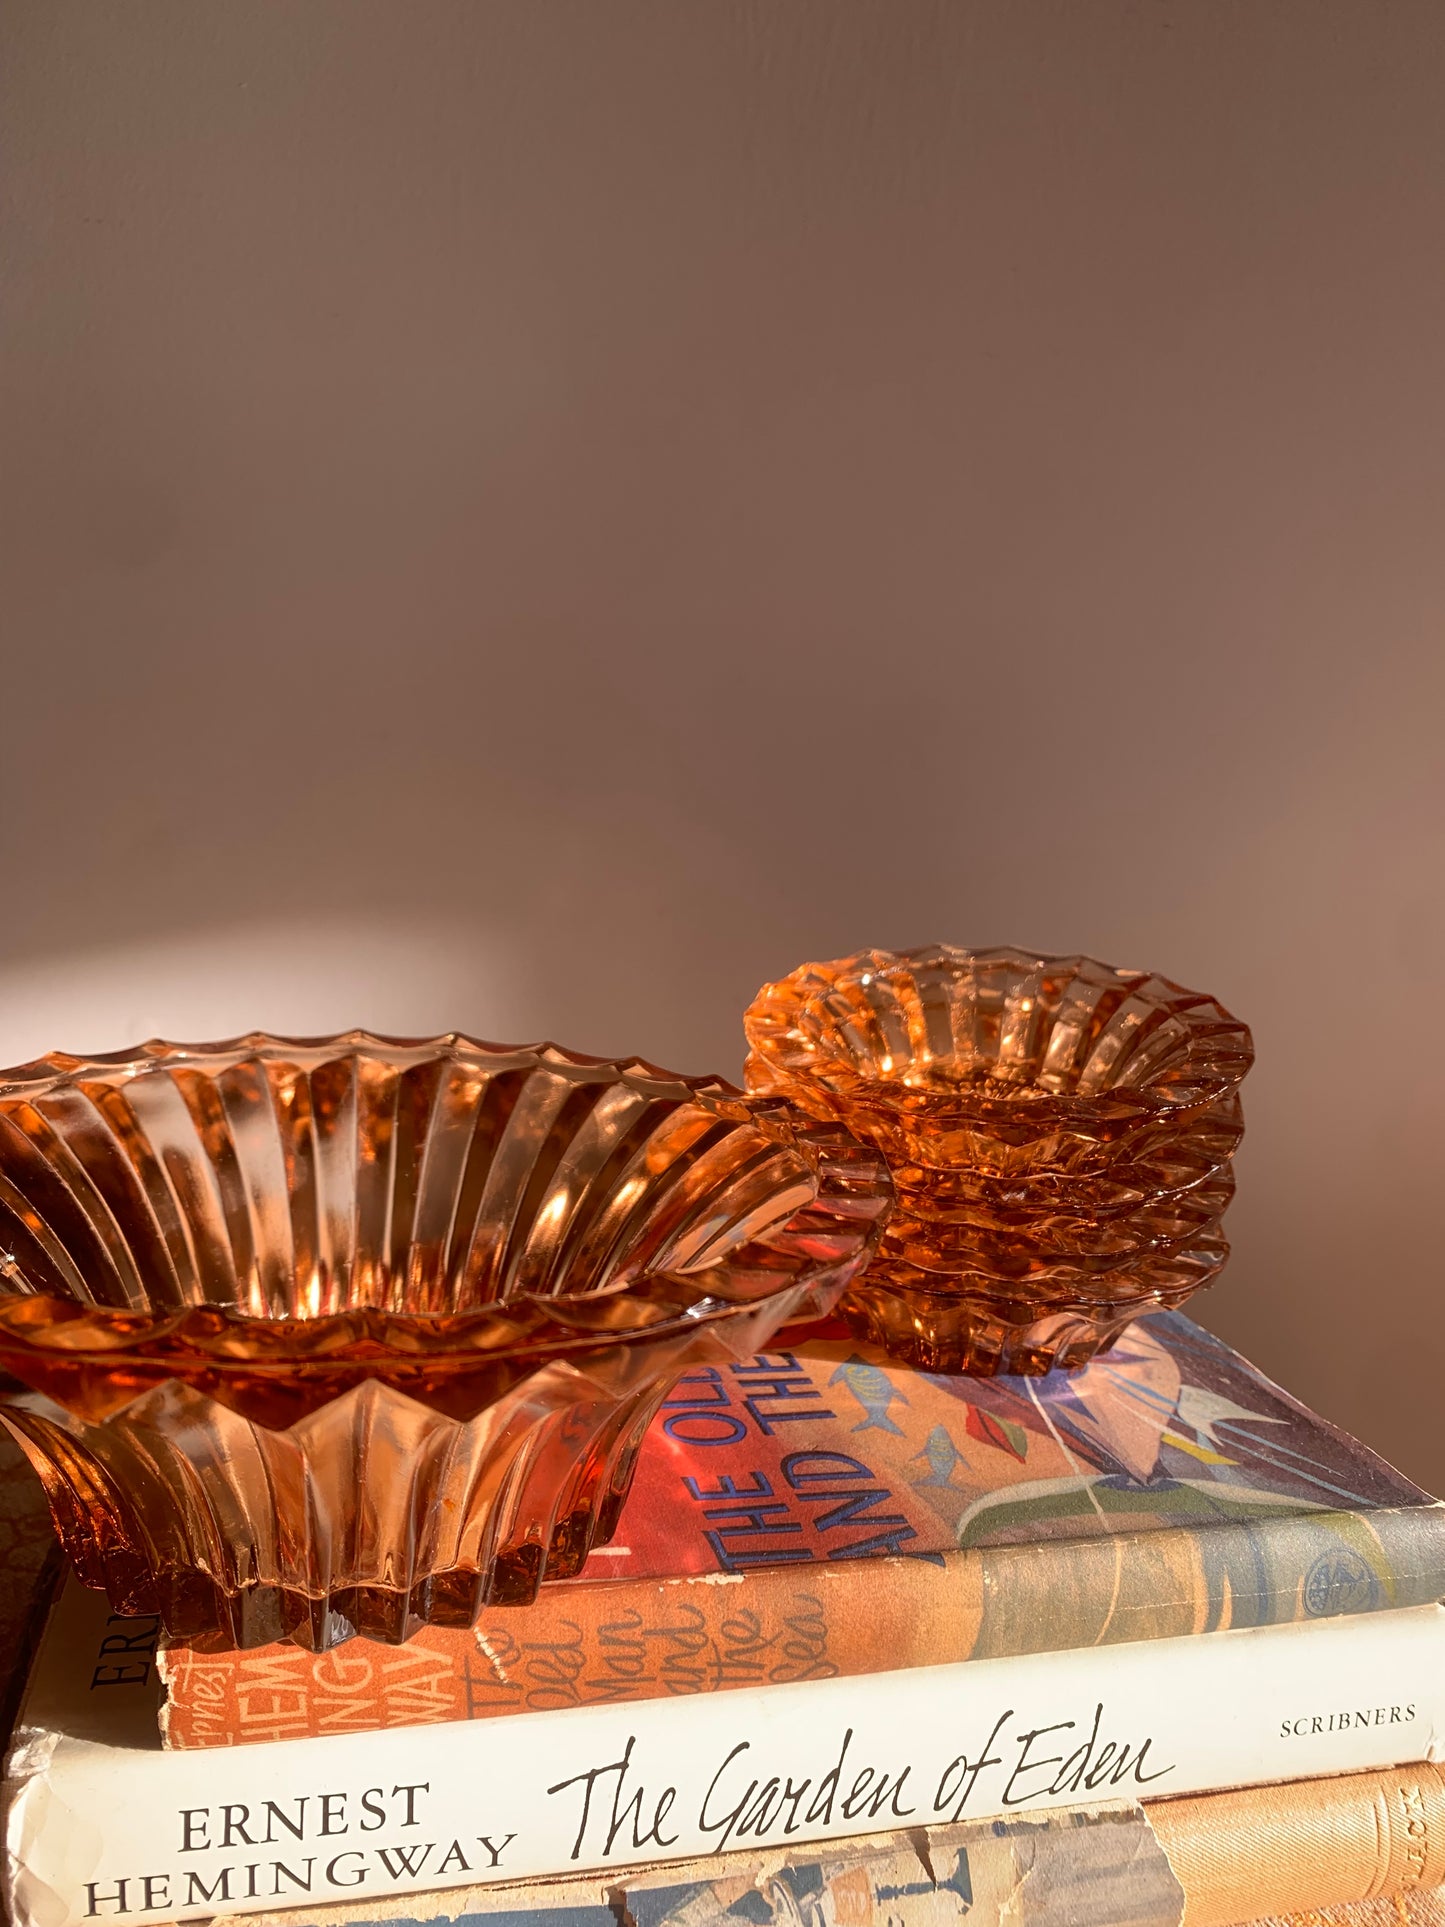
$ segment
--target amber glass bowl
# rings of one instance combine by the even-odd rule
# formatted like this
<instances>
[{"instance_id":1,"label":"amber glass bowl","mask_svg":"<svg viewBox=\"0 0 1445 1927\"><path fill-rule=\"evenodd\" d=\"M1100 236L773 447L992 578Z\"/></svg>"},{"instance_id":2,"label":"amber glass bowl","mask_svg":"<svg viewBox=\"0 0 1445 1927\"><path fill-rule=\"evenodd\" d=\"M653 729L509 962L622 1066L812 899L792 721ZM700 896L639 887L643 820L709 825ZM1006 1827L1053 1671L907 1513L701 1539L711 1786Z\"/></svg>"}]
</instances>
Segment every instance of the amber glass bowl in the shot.
<instances>
[{"instance_id":1,"label":"amber glass bowl","mask_svg":"<svg viewBox=\"0 0 1445 1927\"><path fill-rule=\"evenodd\" d=\"M321 1649L359 1633L397 1643L423 1623L469 1626L482 1606L529 1601L541 1580L571 1576L616 1522L642 1431L680 1372L759 1351L783 1322L827 1311L875 1245L892 1194L882 1159L837 1127L722 1084L542 1046L510 1049L452 1037L404 1043L359 1033L307 1042L260 1036L196 1047L155 1043L104 1059L55 1056L0 1076L0 1368L17 1379L0 1411L43 1479L59 1535L80 1576L126 1613L159 1613L171 1634L220 1647L288 1638Z\"/></svg>"},{"instance_id":2,"label":"amber glass bowl","mask_svg":"<svg viewBox=\"0 0 1445 1927\"><path fill-rule=\"evenodd\" d=\"M870 950L837 962L806 965L760 991L746 1015L749 1089L784 1097L820 1120L840 1121L889 1160L898 1200L878 1253L840 1308L860 1331L925 1369L1033 1373L1086 1363L1144 1309L1177 1305L1216 1274L1228 1255L1220 1220L1233 1191L1232 1157L1243 1129L1237 1089L1253 1058L1248 1030L1213 1000L1159 977L1078 958L937 946L897 953Z\"/></svg>"}]
</instances>

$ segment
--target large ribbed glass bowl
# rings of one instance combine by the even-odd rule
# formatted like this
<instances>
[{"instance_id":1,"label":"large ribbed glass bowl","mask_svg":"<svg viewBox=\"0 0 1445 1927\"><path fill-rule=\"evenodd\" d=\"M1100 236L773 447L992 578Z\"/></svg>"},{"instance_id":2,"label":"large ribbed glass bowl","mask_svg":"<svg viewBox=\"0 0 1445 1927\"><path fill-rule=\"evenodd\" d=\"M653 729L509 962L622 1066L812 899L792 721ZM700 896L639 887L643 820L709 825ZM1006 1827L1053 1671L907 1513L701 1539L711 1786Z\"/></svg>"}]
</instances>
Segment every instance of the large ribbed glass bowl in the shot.
<instances>
[{"instance_id":1,"label":"large ribbed glass bowl","mask_svg":"<svg viewBox=\"0 0 1445 1927\"><path fill-rule=\"evenodd\" d=\"M423 1623L469 1626L483 1606L529 1601L541 1580L572 1576L616 1522L642 1431L681 1372L758 1352L783 1322L826 1312L873 1249L892 1197L883 1161L840 1129L711 1081L540 1046L510 1049L453 1036L409 1043L358 1033L306 1042L256 1035L213 1046L158 1044L91 1060L59 1054L0 1076L0 1368L22 1384L0 1394L0 1414L43 1479L59 1535L82 1580L107 1592L117 1612L159 1614L170 1634L219 1647L290 1639L319 1650L357 1634L398 1643Z\"/></svg>"},{"instance_id":2,"label":"large ribbed glass bowl","mask_svg":"<svg viewBox=\"0 0 1445 1927\"><path fill-rule=\"evenodd\" d=\"M898 1201L876 1256L840 1307L859 1332L924 1370L1033 1373L1085 1364L1143 1310L1177 1305L1216 1274L1228 1255L1220 1220L1235 1188L1231 1161L1243 1129L1237 1088L1253 1059L1249 1031L1213 999L1155 975L1078 958L941 945L896 953L871 950L835 962L805 965L761 990L746 1014L749 1089L784 1097L819 1119L840 1121L889 1160Z\"/></svg>"}]
</instances>

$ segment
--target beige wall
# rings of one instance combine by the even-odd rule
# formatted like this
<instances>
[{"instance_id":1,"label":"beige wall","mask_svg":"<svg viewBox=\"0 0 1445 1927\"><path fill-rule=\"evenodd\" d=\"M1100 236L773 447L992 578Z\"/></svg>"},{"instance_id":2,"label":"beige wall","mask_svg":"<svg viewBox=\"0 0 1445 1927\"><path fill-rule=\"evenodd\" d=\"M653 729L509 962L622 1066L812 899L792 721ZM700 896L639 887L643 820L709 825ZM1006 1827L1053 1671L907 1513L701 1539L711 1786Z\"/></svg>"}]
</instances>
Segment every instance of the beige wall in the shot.
<instances>
[{"instance_id":1,"label":"beige wall","mask_svg":"<svg viewBox=\"0 0 1445 1927\"><path fill-rule=\"evenodd\" d=\"M867 943L1016 941L1149 965L1215 991L1257 1029L1233 1266L1204 1308L1210 1322L1427 1481L1445 1485L1440 1409L1445 952L1441 854L1445 580L1445 9L1432 0L781 2L149 0L103 7L13 0L1 11L4 718L0 732L0 1058L250 1025L463 1027L736 1072L739 1009L763 977Z\"/></svg>"}]
</instances>

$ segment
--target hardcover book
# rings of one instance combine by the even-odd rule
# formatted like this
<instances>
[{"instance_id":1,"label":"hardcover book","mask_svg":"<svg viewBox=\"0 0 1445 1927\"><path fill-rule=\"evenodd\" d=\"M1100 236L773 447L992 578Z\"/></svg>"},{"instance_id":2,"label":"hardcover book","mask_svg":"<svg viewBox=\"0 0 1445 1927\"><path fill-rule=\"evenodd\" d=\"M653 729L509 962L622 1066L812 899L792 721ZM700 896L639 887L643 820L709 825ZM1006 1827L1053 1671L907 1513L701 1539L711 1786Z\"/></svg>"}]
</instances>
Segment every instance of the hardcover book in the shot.
<instances>
[{"instance_id":1,"label":"hardcover book","mask_svg":"<svg viewBox=\"0 0 1445 1927\"><path fill-rule=\"evenodd\" d=\"M863 1675L871 1671L1284 1624L1421 1604L1445 1597L1445 1507L1181 1314L1158 1313L1131 1326L1112 1351L1075 1374L983 1380L918 1373L825 1324L790 1348L681 1381L652 1425L614 1543L593 1554L580 1580L546 1587L532 1608L488 1611L472 1632L425 1628L402 1648L356 1640L320 1657L290 1645L214 1655L181 1645L161 1650L164 1742L189 1749Z\"/></svg>"}]
</instances>

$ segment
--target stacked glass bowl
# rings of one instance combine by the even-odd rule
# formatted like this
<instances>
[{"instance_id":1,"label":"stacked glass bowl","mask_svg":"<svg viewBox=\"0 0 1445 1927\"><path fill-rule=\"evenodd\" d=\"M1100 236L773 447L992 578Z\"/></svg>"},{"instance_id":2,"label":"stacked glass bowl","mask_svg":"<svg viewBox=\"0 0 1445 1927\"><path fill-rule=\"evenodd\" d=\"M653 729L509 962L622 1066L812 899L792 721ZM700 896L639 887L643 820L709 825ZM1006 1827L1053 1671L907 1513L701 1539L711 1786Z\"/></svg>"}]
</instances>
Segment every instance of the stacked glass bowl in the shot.
<instances>
[{"instance_id":1,"label":"stacked glass bowl","mask_svg":"<svg viewBox=\"0 0 1445 1927\"><path fill-rule=\"evenodd\" d=\"M935 946L896 953L869 950L837 962L806 965L761 990L746 1014L749 1089L785 1097L819 1120L838 1121L885 1156L897 1201L876 1256L839 1305L854 1330L925 1370L1032 1374L1084 1364L1145 1310L1179 1305L1220 1270L1229 1252L1220 1221L1234 1190L1232 1156L1243 1132L1238 1087L1253 1058L1249 1031L1214 1000L1157 976L1076 958Z\"/></svg>"}]
</instances>

